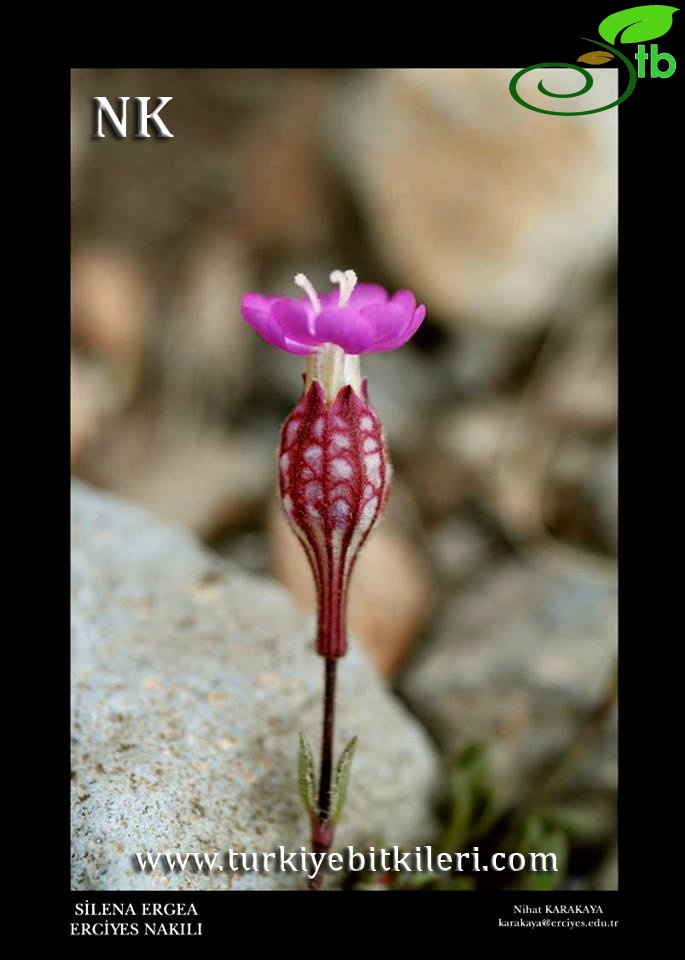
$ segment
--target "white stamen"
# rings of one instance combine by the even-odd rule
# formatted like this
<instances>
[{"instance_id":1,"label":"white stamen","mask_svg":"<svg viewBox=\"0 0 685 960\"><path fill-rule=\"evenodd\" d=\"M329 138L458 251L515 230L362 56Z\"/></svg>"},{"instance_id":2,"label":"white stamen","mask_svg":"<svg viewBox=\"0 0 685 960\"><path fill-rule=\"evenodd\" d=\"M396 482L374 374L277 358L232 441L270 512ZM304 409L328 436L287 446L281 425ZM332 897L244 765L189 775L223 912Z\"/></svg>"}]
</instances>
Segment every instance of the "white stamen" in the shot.
<instances>
[{"instance_id":1,"label":"white stamen","mask_svg":"<svg viewBox=\"0 0 685 960\"><path fill-rule=\"evenodd\" d=\"M347 280L348 284L348 300L356 286L358 282L358 278L356 272L352 269L345 271L345 276Z\"/></svg>"},{"instance_id":2,"label":"white stamen","mask_svg":"<svg viewBox=\"0 0 685 960\"><path fill-rule=\"evenodd\" d=\"M294 282L305 291L317 315L321 312L322 308L318 295L311 282L303 273L297 273L294 278Z\"/></svg>"},{"instance_id":3,"label":"white stamen","mask_svg":"<svg viewBox=\"0 0 685 960\"><path fill-rule=\"evenodd\" d=\"M338 307L343 307L347 304L352 293L357 283L357 276L354 270L339 271L341 270L335 270L330 275L330 282L340 286L340 293Z\"/></svg>"}]
</instances>

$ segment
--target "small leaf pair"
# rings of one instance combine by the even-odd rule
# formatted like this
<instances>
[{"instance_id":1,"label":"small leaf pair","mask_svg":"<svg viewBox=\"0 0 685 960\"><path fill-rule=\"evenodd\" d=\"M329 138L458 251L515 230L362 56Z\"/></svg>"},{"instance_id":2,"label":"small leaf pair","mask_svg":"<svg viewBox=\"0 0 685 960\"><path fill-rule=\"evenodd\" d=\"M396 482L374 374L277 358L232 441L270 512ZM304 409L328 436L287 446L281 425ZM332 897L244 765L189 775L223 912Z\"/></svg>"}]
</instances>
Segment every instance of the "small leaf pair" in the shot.
<instances>
[{"instance_id":1,"label":"small leaf pair","mask_svg":"<svg viewBox=\"0 0 685 960\"><path fill-rule=\"evenodd\" d=\"M309 814L318 813L316 799L316 784L315 767L312 749L308 739L300 732L299 737L299 758L298 769L300 794L305 808ZM348 743L344 749L338 761L331 796L330 814L328 819L336 824L342 814L346 798L352 761L357 741L356 735Z\"/></svg>"}]
</instances>

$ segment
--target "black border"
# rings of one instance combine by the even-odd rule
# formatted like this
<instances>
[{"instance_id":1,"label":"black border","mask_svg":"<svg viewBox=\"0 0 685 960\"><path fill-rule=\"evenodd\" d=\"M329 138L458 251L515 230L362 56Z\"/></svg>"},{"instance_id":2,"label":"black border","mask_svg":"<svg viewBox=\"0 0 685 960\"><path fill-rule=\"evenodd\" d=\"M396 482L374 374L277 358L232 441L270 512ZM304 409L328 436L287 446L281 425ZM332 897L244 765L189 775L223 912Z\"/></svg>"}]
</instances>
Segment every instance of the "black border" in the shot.
<instances>
[{"instance_id":1,"label":"black border","mask_svg":"<svg viewBox=\"0 0 685 960\"><path fill-rule=\"evenodd\" d=\"M440 11L414 11L410 25L399 11L377 36L351 14L344 30L330 16L304 33L289 10L282 32L270 13L269 38L254 26L248 29L259 41L247 44L242 22L211 50L205 34L189 54L189 38L181 48L161 41L139 53L103 49L102 35L83 41L77 53L49 73L52 94L51 131L39 140L38 184L33 176L30 189L47 211L54 201L55 215L40 213L41 248L52 252L41 260L41 274L55 272L54 283L39 284L35 292L47 294L42 316L50 319L51 346L38 360L36 398L44 405L47 396L55 398L32 428L41 423L38 474L50 491L40 528L48 527L49 574L45 600L46 626L38 629L41 659L47 656L45 706L49 746L41 748L40 776L36 793L50 866L35 877L56 915L54 925L41 931L51 937L67 934L75 901L193 900L206 926L201 944L214 937L230 944L237 924L248 935L249 914L261 921L252 932L262 945L266 926L287 945L306 947L314 919L324 922L337 941L342 927L349 927L348 911L368 919L383 941L417 912L431 927L413 927L420 938L443 934L449 949L457 949L466 929L479 937L497 930L496 916L511 915L511 903L559 902L603 904L605 919L620 919L619 931L633 927L642 911L628 912L625 902L656 874L647 844L660 842L653 795L635 804L641 790L654 790L653 757L645 739L646 690L656 688L666 651L657 656L655 644L673 642L673 628L661 632L656 608L649 633L638 630L633 608L646 593L645 557L637 543L653 544L655 526L670 522L676 505L663 502L669 446L659 445L658 425L663 421L665 390L678 379L668 376L669 351L662 349L678 316L674 293L675 261L679 228L674 210L680 176L674 133L679 112L675 85L645 79L619 109L620 592L620 780L619 807L620 891L576 893L390 892L389 896L338 893L312 901L307 893L241 892L228 899L221 893L72 892L69 888L69 585L69 278L70 274L69 117L70 69L89 67L293 67L408 66L513 67L548 61L574 62L578 36L596 36L597 22L618 4L563 11L563 21L534 9L499 11L496 7L468 18L456 8L451 25ZM677 18L662 48L676 55L683 25ZM633 810L652 811L645 828ZM64 305L64 326L55 317L59 300ZM55 231L49 248L43 229ZM659 371L660 385L652 384L650 374ZM358 943L372 943L358 932ZM396 27L410 28L398 38Z\"/></svg>"}]
</instances>

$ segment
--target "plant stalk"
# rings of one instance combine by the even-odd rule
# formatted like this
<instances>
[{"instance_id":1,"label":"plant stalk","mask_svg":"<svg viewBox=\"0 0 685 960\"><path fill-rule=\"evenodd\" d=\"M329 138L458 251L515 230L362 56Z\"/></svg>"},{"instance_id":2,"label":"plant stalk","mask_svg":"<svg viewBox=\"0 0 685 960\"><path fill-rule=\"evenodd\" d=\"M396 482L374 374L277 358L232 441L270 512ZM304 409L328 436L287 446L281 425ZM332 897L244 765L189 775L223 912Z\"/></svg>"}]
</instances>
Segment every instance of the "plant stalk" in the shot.
<instances>
[{"instance_id":1,"label":"plant stalk","mask_svg":"<svg viewBox=\"0 0 685 960\"><path fill-rule=\"evenodd\" d=\"M325 657L325 679L322 728L320 776L319 781L318 812L312 816L312 846L315 853L328 854L333 841L334 825L330 820L331 791L333 768L333 756L337 657ZM324 883L323 868L309 884L310 889L321 890Z\"/></svg>"}]
</instances>

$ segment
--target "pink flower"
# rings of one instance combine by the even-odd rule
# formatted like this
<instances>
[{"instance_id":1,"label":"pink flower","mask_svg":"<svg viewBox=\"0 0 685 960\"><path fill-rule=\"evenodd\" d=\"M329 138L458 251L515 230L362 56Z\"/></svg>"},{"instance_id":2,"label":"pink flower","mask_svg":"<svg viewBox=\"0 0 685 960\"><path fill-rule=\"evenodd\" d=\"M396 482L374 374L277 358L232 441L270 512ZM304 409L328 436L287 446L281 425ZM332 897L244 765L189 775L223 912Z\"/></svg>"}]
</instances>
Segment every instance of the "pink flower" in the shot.
<instances>
[{"instance_id":1,"label":"pink flower","mask_svg":"<svg viewBox=\"0 0 685 960\"><path fill-rule=\"evenodd\" d=\"M424 304L417 306L415 296L409 290L400 290L391 297L382 287L374 284L358 284L353 270L332 272L331 281L339 284L341 290L318 294L304 275L298 274L294 281L306 291L302 298L270 297L251 292L244 293L241 303L242 316L266 342L294 354L314 354L325 344L336 344L347 354L389 351L399 347L412 337L424 319L426 311Z\"/></svg>"},{"instance_id":2,"label":"pink flower","mask_svg":"<svg viewBox=\"0 0 685 960\"><path fill-rule=\"evenodd\" d=\"M417 331L427 312L406 289L389 296L379 285L358 284L354 270L335 271L330 275L331 282L339 285L339 291L319 294L303 273L293 278L306 294L300 299L245 293L241 303L242 316L265 341L290 353L307 355L303 396L283 425L279 448L279 486L283 509L309 560L317 592L317 651L325 660L322 743L318 798L314 797L315 779L311 750L301 734L299 768L300 792L311 819L313 851L324 854L330 849L344 799L355 737L346 745L333 777L333 744L335 709L336 663L347 652L346 611L349 582L358 554L385 507L393 471L380 420L369 399L366 381L361 378L359 353L389 351L402 345ZM311 882L314 889L320 887L323 880Z\"/></svg>"}]
</instances>

